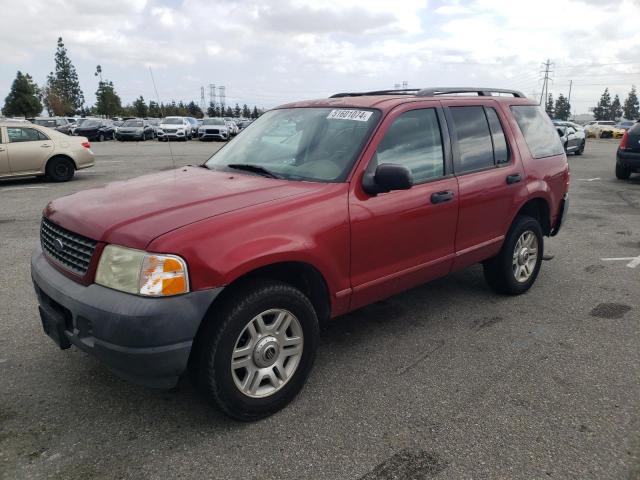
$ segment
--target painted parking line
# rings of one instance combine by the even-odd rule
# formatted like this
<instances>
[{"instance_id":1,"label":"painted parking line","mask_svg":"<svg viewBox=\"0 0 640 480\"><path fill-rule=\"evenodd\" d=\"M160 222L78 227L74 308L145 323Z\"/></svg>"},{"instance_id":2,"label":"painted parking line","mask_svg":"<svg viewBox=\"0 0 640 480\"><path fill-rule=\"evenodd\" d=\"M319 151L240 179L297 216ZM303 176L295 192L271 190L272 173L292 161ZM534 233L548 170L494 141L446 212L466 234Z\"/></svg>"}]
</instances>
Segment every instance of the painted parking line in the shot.
<instances>
[{"instance_id":1,"label":"painted parking line","mask_svg":"<svg viewBox=\"0 0 640 480\"><path fill-rule=\"evenodd\" d=\"M630 268L635 268L640 265L640 255L636 257L625 257L605 258L601 258L602 261L628 261L627 265L626 266Z\"/></svg>"},{"instance_id":2,"label":"painted parking line","mask_svg":"<svg viewBox=\"0 0 640 480\"><path fill-rule=\"evenodd\" d=\"M577 179L580 181L592 182L593 181L599 180L602 178L598 177L594 177L596 178L582 179Z\"/></svg>"},{"instance_id":3,"label":"painted parking line","mask_svg":"<svg viewBox=\"0 0 640 480\"><path fill-rule=\"evenodd\" d=\"M13 191L29 189L48 189L51 187L47 186L23 186L19 187L0 188L0 192Z\"/></svg>"}]
</instances>

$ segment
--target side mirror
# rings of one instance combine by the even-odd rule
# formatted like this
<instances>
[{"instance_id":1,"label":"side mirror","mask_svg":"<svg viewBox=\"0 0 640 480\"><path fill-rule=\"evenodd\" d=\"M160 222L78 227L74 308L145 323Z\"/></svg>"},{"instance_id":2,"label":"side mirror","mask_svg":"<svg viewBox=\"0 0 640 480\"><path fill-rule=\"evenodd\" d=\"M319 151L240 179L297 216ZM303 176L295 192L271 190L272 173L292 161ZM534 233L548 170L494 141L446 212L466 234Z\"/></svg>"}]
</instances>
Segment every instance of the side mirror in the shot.
<instances>
[{"instance_id":1,"label":"side mirror","mask_svg":"<svg viewBox=\"0 0 640 480\"><path fill-rule=\"evenodd\" d=\"M565 134L565 130L561 128L557 128L557 131L560 137L563 137Z\"/></svg>"},{"instance_id":2,"label":"side mirror","mask_svg":"<svg viewBox=\"0 0 640 480\"><path fill-rule=\"evenodd\" d=\"M409 189L413 186L413 182L410 170L406 167L400 165L390 164L382 164L378 165L373 173L365 173L362 184L365 192L372 195L380 193L385 193L394 190L404 190Z\"/></svg>"}]
</instances>

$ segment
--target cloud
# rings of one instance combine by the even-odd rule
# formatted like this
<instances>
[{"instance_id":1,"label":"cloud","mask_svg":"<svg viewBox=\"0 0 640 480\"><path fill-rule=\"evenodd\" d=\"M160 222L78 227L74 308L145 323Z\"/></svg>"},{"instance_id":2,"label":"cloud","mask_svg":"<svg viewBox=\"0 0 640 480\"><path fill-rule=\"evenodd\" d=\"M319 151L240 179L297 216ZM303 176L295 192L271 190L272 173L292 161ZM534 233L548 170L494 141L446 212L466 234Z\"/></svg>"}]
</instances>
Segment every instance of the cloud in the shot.
<instances>
[{"instance_id":1,"label":"cloud","mask_svg":"<svg viewBox=\"0 0 640 480\"><path fill-rule=\"evenodd\" d=\"M553 91L565 89L571 79L575 84L618 83L621 96L640 67L640 60L632 53L640 47L637 19L640 15L640 0L539 0L535 5L505 0L428 1L350 0L216 0L112 0L107 4L97 0L31 0L20 7L3 10L0 46L4 58L0 68L0 100L5 96L17 69L31 73L40 84L52 68L56 38L62 36L80 75L82 86L90 104L95 87L94 68L99 63L126 101L154 93L147 79L149 66L153 67L162 97L189 100L200 97L200 86L209 84L226 85L229 100L269 106L285 101L322 95L335 91L387 88L406 79L411 86L480 84L519 88L530 94L539 88L539 63L550 57L555 64ZM585 104L601 89L600 85L575 87L575 100ZM618 62L629 64L603 67L585 67Z\"/></svg>"}]
</instances>

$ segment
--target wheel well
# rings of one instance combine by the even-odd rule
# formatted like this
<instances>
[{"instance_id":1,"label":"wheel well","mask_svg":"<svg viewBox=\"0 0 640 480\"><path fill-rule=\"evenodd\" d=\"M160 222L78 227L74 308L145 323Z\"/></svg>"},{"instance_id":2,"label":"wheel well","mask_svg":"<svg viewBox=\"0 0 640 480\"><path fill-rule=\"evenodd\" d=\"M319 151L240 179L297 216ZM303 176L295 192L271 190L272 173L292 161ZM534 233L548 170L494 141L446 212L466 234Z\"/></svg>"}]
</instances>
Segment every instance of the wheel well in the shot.
<instances>
[{"instance_id":1,"label":"wheel well","mask_svg":"<svg viewBox=\"0 0 640 480\"><path fill-rule=\"evenodd\" d=\"M71 161L74 166L74 169L78 169L77 165L74 160L74 159L67 155L63 154L56 154L48 159L45 166L45 173L47 169L49 164L52 160L53 160L57 158L65 158Z\"/></svg>"},{"instance_id":2,"label":"wheel well","mask_svg":"<svg viewBox=\"0 0 640 480\"><path fill-rule=\"evenodd\" d=\"M299 290L307 296L314 308L321 324L330 318L331 310L331 306L329 290L323 276L316 268L309 264L302 262L283 262L265 266L249 272L234 280L233 282L226 286L223 292L214 302L214 304L222 300L239 285L251 279L259 278L277 280L290 285Z\"/></svg>"},{"instance_id":3,"label":"wheel well","mask_svg":"<svg viewBox=\"0 0 640 480\"><path fill-rule=\"evenodd\" d=\"M520 209L516 215L526 215L535 218L540 224L544 235L549 236L551 229L550 210L547 201L541 198L535 198L526 202Z\"/></svg>"}]
</instances>

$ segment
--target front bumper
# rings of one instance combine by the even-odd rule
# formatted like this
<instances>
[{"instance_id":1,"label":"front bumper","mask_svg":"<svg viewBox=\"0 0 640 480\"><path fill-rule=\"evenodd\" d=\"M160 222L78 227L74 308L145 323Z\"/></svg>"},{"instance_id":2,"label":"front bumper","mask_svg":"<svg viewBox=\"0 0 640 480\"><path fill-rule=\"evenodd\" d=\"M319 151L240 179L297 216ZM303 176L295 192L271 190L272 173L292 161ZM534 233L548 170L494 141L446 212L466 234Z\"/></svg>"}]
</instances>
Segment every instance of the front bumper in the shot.
<instances>
[{"instance_id":1,"label":"front bumper","mask_svg":"<svg viewBox=\"0 0 640 480\"><path fill-rule=\"evenodd\" d=\"M140 140L142 139L144 134L143 133L123 132L114 133L117 140Z\"/></svg>"},{"instance_id":2,"label":"front bumper","mask_svg":"<svg viewBox=\"0 0 640 480\"><path fill-rule=\"evenodd\" d=\"M158 138L185 138L187 134L183 131L173 132L168 132L164 131L162 132L158 132L157 135Z\"/></svg>"},{"instance_id":3,"label":"front bumper","mask_svg":"<svg viewBox=\"0 0 640 480\"><path fill-rule=\"evenodd\" d=\"M640 153L617 150L617 160L621 165L634 171L640 171Z\"/></svg>"},{"instance_id":4,"label":"front bumper","mask_svg":"<svg viewBox=\"0 0 640 480\"><path fill-rule=\"evenodd\" d=\"M84 286L68 278L52 266L38 247L32 255L31 264L32 277L38 299L40 313L45 331L63 350L73 345L98 358L115 373L131 382L154 388L172 388L186 368L193 340L208 308L223 288L210 289L167 298L147 298L116 291L96 284Z\"/></svg>"},{"instance_id":5,"label":"front bumper","mask_svg":"<svg viewBox=\"0 0 640 480\"><path fill-rule=\"evenodd\" d=\"M200 133L199 134L199 139L204 140L210 139L214 139L227 140L229 136L228 134L224 133L212 133L202 132Z\"/></svg>"}]
</instances>

